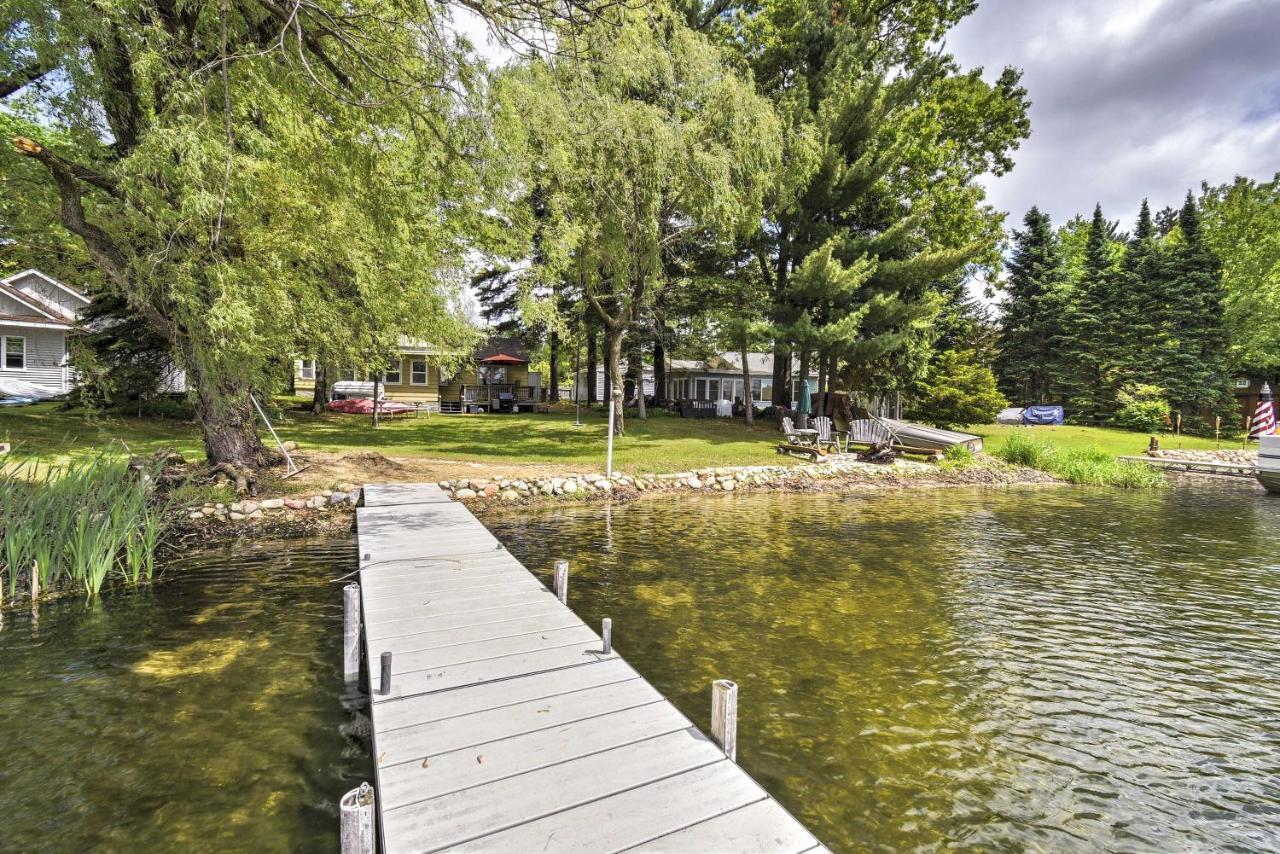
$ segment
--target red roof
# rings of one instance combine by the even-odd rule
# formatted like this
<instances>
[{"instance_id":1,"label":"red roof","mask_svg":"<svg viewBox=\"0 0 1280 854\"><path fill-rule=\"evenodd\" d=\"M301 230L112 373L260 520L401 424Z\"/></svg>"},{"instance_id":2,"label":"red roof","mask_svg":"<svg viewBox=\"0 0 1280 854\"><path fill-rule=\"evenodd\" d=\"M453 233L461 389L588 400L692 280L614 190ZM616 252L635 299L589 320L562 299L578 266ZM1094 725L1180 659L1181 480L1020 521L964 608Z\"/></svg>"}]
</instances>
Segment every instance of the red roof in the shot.
<instances>
[{"instance_id":1,"label":"red roof","mask_svg":"<svg viewBox=\"0 0 1280 854\"><path fill-rule=\"evenodd\" d=\"M499 353L492 356L487 357L477 360L483 364L525 364L529 361L513 355L503 353Z\"/></svg>"}]
</instances>

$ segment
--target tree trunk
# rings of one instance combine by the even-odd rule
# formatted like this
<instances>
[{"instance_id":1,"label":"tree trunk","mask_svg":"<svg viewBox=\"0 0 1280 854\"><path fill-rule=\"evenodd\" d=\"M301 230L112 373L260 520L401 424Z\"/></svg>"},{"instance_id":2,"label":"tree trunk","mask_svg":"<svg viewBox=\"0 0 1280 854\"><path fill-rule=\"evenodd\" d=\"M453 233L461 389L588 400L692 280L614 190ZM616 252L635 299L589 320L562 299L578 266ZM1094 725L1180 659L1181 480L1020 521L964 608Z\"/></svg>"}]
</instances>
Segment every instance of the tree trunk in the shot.
<instances>
[{"instance_id":1,"label":"tree trunk","mask_svg":"<svg viewBox=\"0 0 1280 854\"><path fill-rule=\"evenodd\" d=\"M614 431L616 435L623 435L625 430L624 405L624 388L622 372L622 348L625 328L620 324L606 329L607 348L607 391L614 405Z\"/></svg>"},{"instance_id":2,"label":"tree trunk","mask_svg":"<svg viewBox=\"0 0 1280 854\"><path fill-rule=\"evenodd\" d=\"M825 383L827 379L827 369L828 363L826 355L820 352L818 354L818 376L813 409L815 415L821 415L825 414L823 407Z\"/></svg>"},{"instance_id":3,"label":"tree trunk","mask_svg":"<svg viewBox=\"0 0 1280 854\"><path fill-rule=\"evenodd\" d=\"M660 337L656 338L654 344L655 407L662 408L667 402L665 350Z\"/></svg>"},{"instance_id":4,"label":"tree trunk","mask_svg":"<svg viewBox=\"0 0 1280 854\"><path fill-rule=\"evenodd\" d=\"M744 417L747 425L752 425L754 421L754 401L752 391L751 371L748 362L748 342L747 337L744 333L740 343L740 352L742 375L744 386Z\"/></svg>"},{"instance_id":5,"label":"tree trunk","mask_svg":"<svg viewBox=\"0 0 1280 854\"><path fill-rule=\"evenodd\" d=\"M256 469L266 462L266 453L257 431L253 406L249 399L250 388L231 379L220 385L206 381L193 359L188 361L188 374L193 380L195 414L201 427L208 465L212 466L227 464L240 468Z\"/></svg>"},{"instance_id":6,"label":"tree trunk","mask_svg":"<svg viewBox=\"0 0 1280 854\"><path fill-rule=\"evenodd\" d=\"M647 416L643 377L643 363L641 347L638 343L631 354L631 365L635 378L637 406L637 417L641 420L647 420Z\"/></svg>"},{"instance_id":7,"label":"tree trunk","mask_svg":"<svg viewBox=\"0 0 1280 854\"><path fill-rule=\"evenodd\" d=\"M772 403L776 406L790 406L790 396L791 350L784 342L775 342L773 350L774 363L773 376Z\"/></svg>"},{"instance_id":8,"label":"tree trunk","mask_svg":"<svg viewBox=\"0 0 1280 854\"><path fill-rule=\"evenodd\" d=\"M559 335L553 331L549 337L550 363L550 381L548 398L550 402L559 402L560 396L558 379L559 371Z\"/></svg>"},{"instance_id":9,"label":"tree trunk","mask_svg":"<svg viewBox=\"0 0 1280 854\"><path fill-rule=\"evenodd\" d=\"M587 368L586 372L587 394L586 400L589 406L598 403L596 376L598 371L597 350L597 334L593 331L587 337Z\"/></svg>"},{"instance_id":10,"label":"tree trunk","mask_svg":"<svg viewBox=\"0 0 1280 854\"><path fill-rule=\"evenodd\" d=\"M324 412L329 401L328 382L327 378L328 374L327 368L316 361L315 366L313 397L311 407L312 414L320 415Z\"/></svg>"}]
</instances>

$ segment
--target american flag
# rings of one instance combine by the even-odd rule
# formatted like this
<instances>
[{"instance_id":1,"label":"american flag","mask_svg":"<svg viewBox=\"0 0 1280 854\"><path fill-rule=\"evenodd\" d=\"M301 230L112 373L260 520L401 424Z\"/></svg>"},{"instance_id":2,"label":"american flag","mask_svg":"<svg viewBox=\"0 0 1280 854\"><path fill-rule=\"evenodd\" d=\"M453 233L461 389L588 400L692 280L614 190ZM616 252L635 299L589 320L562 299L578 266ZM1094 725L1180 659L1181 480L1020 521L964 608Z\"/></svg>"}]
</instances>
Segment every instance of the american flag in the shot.
<instances>
[{"instance_id":1,"label":"american flag","mask_svg":"<svg viewBox=\"0 0 1280 854\"><path fill-rule=\"evenodd\" d=\"M1271 390L1269 384L1264 384L1260 392L1260 397L1250 423L1249 436L1252 439L1274 434L1276 425L1274 405L1271 399Z\"/></svg>"}]
</instances>

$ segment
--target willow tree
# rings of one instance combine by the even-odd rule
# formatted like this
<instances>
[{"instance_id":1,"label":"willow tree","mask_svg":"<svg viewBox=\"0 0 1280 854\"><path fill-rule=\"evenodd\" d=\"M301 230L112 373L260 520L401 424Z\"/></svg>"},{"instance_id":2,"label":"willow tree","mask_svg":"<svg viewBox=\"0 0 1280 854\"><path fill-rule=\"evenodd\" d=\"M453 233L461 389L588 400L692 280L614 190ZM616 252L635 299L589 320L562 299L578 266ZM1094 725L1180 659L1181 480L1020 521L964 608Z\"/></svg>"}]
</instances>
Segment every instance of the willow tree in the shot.
<instances>
[{"instance_id":1,"label":"willow tree","mask_svg":"<svg viewBox=\"0 0 1280 854\"><path fill-rule=\"evenodd\" d=\"M113 3L0 0L0 97L22 103L49 131L14 136L5 169L35 163L58 201L54 210L38 192L19 204L45 205L44 214L80 240L111 297L118 298L166 341L187 375L210 463L253 467L266 457L254 426L250 391L268 385L271 362L323 349L325 356L377 364L403 334L447 345L466 333L451 304L459 285L447 275L468 249L461 228L470 210L484 204L483 174L472 161L484 155L485 124L473 96L475 74L462 47L445 31L445 4L383 4L372 0L222 0L218 3L128 0ZM538 7L485 5L495 19L519 22ZM72 135L81 142L76 152L64 150L57 140Z\"/></svg>"},{"instance_id":2,"label":"willow tree","mask_svg":"<svg viewBox=\"0 0 1280 854\"><path fill-rule=\"evenodd\" d=\"M574 49L537 57L512 71L503 84L502 120L513 126L507 137L522 142L531 173L524 181L544 188L548 214L543 230L546 275L566 278L578 288L605 330L616 430L623 430L623 339L665 285L663 259L687 232L742 233L758 225L765 185L779 162L778 124L767 101L756 94L751 77L735 68L727 56L660 2L640 7L621 6L602 16L571 42L562 31L557 43Z\"/></svg>"}]
</instances>

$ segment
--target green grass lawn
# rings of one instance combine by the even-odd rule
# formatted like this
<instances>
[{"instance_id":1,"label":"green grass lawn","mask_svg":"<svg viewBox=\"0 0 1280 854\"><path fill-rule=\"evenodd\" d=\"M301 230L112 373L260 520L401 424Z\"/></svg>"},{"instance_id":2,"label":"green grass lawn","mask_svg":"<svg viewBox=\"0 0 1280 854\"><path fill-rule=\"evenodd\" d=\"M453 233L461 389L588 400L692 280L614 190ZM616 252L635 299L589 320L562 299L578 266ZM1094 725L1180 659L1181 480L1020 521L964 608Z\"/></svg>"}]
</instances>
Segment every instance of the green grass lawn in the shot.
<instances>
[{"instance_id":1,"label":"green grass lawn","mask_svg":"<svg viewBox=\"0 0 1280 854\"><path fill-rule=\"evenodd\" d=\"M1068 425L1060 426L1030 426L988 425L971 426L963 429L983 437L985 450L989 453L997 452L1010 435L1018 435L1043 444L1066 450L1072 449L1081 450L1096 447L1114 456L1142 454L1146 449L1150 434L1116 429ZM1171 434L1158 435L1162 449L1207 449L1240 447L1239 441L1223 440L1218 446L1213 439L1186 435L1176 438Z\"/></svg>"},{"instance_id":2,"label":"green grass lawn","mask_svg":"<svg viewBox=\"0 0 1280 854\"><path fill-rule=\"evenodd\" d=\"M287 409L275 424L282 439L296 441L305 449L342 452L372 451L395 457L415 456L495 463L537 462L603 470L606 444L606 418L603 412L583 410L583 427L575 427L572 407L547 414L493 415L436 415L394 419L374 429L368 417L328 413L318 416ZM122 441L136 454L171 445L193 461L204 456L198 430L192 423L177 419L112 415L89 418L79 410L64 411L57 402L0 409L0 441L10 441L17 454L61 460L92 455L109 444L121 450ZM751 427L729 419L683 419L664 413L642 421L630 417L627 435L615 439L614 468L658 472L713 466L779 463L774 449L780 435L769 425Z\"/></svg>"},{"instance_id":3,"label":"green grass lawn","mask_svg":"<svg viewBox=\"0 0 1280 854\"><path fill-rule=\"evenodd\" d=\"M283 439L297 441L303 448L341 453L372 451L388 456L515 464L548 463L599 471L604 466L606 417L602 411L583 409L583 427L575 427L572 407L556 409L552 414L429 416L391 420L374 430L368 417L327 413L317 417L288 407L297 401L281 400L283 408L276 425ZM146 454L166 445L194 461L204 456L196 425L183 419L113 415L89 416L81 410L65 410L56 402L0 409L0 441L12 442L16 455L42 457L52 462L95 455L106 447ZM782 460L774 451L779 435L769 424L749 428L739 421L724 419L682 419L663 412L643 422L631 417L627 435L615 440L615 469L661 472L712 466L774 464ZM982 424L967 429L984 437L987 450L995 453L1014 433L1062 449L1097 447L1113 455L1139 454L1146 448L1147 434L1112 429L1074 426L1030 428ZM1212 439L1183 436L1180 447L1211 449L1216 445ZM1161 436L1162 447L1174 448L1180 443L1170 435ZM1221 443L1223 447L1239 447L1238 441Z\"/></svg>"}]
</instances>

